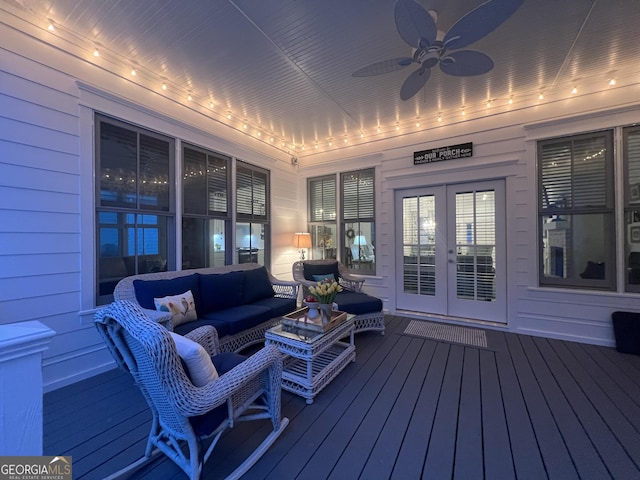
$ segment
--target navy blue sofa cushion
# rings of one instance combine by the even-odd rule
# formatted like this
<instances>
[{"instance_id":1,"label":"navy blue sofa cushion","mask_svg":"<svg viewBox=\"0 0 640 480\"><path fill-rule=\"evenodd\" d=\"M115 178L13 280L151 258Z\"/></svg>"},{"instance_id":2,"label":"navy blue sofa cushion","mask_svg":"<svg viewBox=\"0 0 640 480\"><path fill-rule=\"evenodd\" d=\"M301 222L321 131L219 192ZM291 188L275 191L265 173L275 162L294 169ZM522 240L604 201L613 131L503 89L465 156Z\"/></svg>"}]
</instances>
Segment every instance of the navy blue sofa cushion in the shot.
<instances>
[{"instance_id":1,"label":"navy blue sofa cushion","mask_svg":"<svg viewBox=\"0 0 640 480\"><path fill-rule=\"evenodd\" d=\"M229 327L226 321L224 321L223 317L218 317L215 319L206 318L209 314L199 315L199 319L183 323L173 327L173 329L177 334L183 335L199 327L209 325L215 327L219 338L229 334Z\"/></svg>"},{"instance_id":2,"label":"navy blue sofa cushion","mask_svg":"<svg viewBox=\"0 0 640 480\"><path fill-rule=\"evenodd\" d=\"M221 274L213 274L199 275L200 300L200 305L196 304L196 310L199 317L210 312L214 312L243 304L244 289L246 288L244 271L235 271Z\"/></svg>"},{"instance_id":3,"label":"navy blue sofa cushion","mask_svg":"<svg viewBox=\"0 0 640 480\"><path fill-rule=\"evenodd\" d=\"M320 275L333 274L335 280L338 281L340 277L338 266L337 262L330 264L318 264L320 265L304 263L303 268L304 277L306 280L315 281L314 275Z\"/></svg>"},{"instance_id":4,"label":"navy blue sofa cushion","mask_svg":"<svg viewBox=\"0 0 640 480\"><path fill-rule=\"evenodd\" d=\"M256 301L267 298L273 297L274 291L266 269L263 265L262 267L244 271L244 303L253 303Z\"/></svg>"},{"instance_id":5,"label":"navy blue sofa cushion","mask_svg":"<svg viewBox=\"0 0 640 480\"><path fill-rule=\"evenodd\" d=\"M345 290L337 294L334 301L338 304L338 309L354 315L364 314L382 311L383 304L381 299L369 295L361 292L353 292Z\"/></svg>"},{"instance_id":6,"label":"navy blue sofa cushion","mask_svg":"<svg viewBox=\"0 0 640 480\"><path fill-rule=\"evenodd\" d=\"M267 307L253 304L249 304L229 308L219 311L212 312L199 316L198 322L202 321L223 322L228 329L227 334L235 334L258 325L266 321L275 316L271 310ZM214 323L203 323L200 325L207 324L215 325ZM195 322L189 322L187 325L193 324Z\"/></svg>"},{"instance_id":7,"label":"navy blue sofa cushion","mask_svg":"<svg viewBox=\"0 0 640 480\"><path fill-rule=\"evenodd\" d=\"M276 297L272 297L260 299L252 303L252 305L267 307L271 310L271 318L278 316L283 316L288 314L292 312L297 308L296 299L284 298Z\"/></svg>"},{"instance_id":8,"label":"navy blue sofa cushion","mask_svg":"<svg viewBox=\"0 0 640 480\"><path fill-rule=\"evenodd\" d=\"M171 295L179 295L191 289L194 299L197 313L200 307L199 300L200 300L198 276L196 273L191 275L180 276L173 279L151 280L134 280L133 283L138 303L144 308L148 309L155 310L154 298L160 298Z\"/></svg>"}]
</instances>

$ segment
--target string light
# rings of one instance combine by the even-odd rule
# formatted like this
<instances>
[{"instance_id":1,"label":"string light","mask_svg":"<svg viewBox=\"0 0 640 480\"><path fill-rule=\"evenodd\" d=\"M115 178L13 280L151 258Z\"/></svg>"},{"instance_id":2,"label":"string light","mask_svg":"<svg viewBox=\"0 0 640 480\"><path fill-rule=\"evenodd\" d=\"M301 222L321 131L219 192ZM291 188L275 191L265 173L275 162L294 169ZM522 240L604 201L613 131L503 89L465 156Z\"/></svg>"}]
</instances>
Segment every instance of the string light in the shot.
<instances>
[{"instance_id":1,"label":"string light","mask_svg":"<svg viewBox=\"0 0 640 480\"><path fill-rule=\"evenodd\" d=\"M254 138L259 138L266 143L267 135L263 136L261 131L263 128L259 125L256 127L249 122L245 121L242 129ZM99 49L97 45L93 42L87 42L87 53L91 52L94 58L100 58L104 52L102 52L104 45ZM47 19L45 24L48 31L53 32L59 30L60 25L56 26L55 22L51 19ZM282 147L294 150L299 149L305 150L305 144L297 145L293 143L289 145L286 141L282 141ZM183 94L189 102L194 101L194 97L191 91L184 89ZM492 107L493 100L501 102L500 98L492 99L490 98L485 100L486 109ZM409 122L396 121L394 125L397 132ZM378 118L376 124L376 132L382 133L381 121L384 123L383 119ZM162 91L168 91L168 82L161 78L161 87ZM280 140L272 135L269 138L269 142L277 146ZM615 86L617 82L616 78L610 78L607 80L609 86ZM437 114L437 122L442 124L443 118L442 111ZM136 77L138 74L136 68L131 68L130 73L131 77ZM514 99L513 95L510 95L507 100L508 105L513 105ZM579 89L574 85L571 89L571 94L576 95ZM539 101L544 100L544 92L540 91L537 97ZM343 140L345 145L349 143L349 135L345 133ZM213 110L215 106L213 100L208 102L209 107ZM466 107L462 107L461 112L462 117L466 115ZM327 140L326 143L329 147L333 146L333 140ZM361 129L360 134L361 139L365 139L365 132ZM226 116L228 120L232 120L232 115L230 111ZM415 127L420 127L420 121L418 118L415 122ZM319 149L319 144L317 141L314 145L315 149ZM391 125L385 128L385 132L391 129ZM472 111L475 111L475 106L471 105ZM206 100L203 101L202 106L206 105ZM340 142L337 140L339 149ZM147 71L143 69L143 73Z\"/></svg>"}]
</instances>

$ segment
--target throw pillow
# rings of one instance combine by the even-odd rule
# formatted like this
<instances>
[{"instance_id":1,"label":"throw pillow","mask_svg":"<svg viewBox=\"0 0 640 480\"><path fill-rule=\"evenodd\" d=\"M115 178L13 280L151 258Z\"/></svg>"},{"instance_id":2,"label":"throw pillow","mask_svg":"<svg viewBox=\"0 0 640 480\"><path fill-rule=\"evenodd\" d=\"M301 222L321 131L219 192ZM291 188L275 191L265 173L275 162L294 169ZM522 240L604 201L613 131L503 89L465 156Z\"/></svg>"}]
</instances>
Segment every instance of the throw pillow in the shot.
<instances>
[{"instance_id":1,"label":"throw pillow","mask_svg":"<svg viewBox=\"0 0 640 480\"><path fill-rule=\"evenodd\" d=\"M189 378L195 386L201 387L218 378L218 373L210 357L207 353L203 346L188 338L173 332L169 332L174 341L178 354L182 359L186 365Z\"/></svg>"},{"instance_id":2,"label":"throw pillow","mask_svg":"<svg viewBox=\"0 0 640 480\"><path fill-rule=\"evenodd\" d=\"M332 273L329 274L313 275L313 279L317 282L321 282L328 279L331 280L335 280L334 274Z\"/></svg>"},{"instance_id":3,"label":"throw pillow","mask_svg":"<svg viewBox=\"0 0 640 480\"><path fill-rule=\"evenodd\" d=\"M172 316L172 324L174 327L183 323L197 319L197 316L194 299L190 289L186 292L178 295L173 295L160 298L154 298L154 302L156 310L170 312Z\"/></svg>"},{"instance_id":4,"label":"throw pillow","mask_svg":"<svg viewBox=\"0 0 640 480\"><path fill-rule=\"evenodd\" d=\"M332 274L337 282L340 277L339 270L337 262L333 262L326 264L319 264L303 263L303 270L304 278L307 280L314 281L314 275L323 275Z\"/></svg>"}]
</instances>

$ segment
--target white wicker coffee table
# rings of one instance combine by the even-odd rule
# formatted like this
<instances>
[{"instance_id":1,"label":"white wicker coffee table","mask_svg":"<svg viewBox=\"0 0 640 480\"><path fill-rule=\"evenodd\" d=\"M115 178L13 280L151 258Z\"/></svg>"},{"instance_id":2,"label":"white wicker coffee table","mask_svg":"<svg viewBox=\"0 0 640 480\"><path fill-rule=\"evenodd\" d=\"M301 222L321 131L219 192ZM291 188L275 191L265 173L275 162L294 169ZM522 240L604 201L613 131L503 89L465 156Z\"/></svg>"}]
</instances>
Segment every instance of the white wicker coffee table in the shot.
<instances>
[{"instance_id":1,"label":"white wicker coffee table","mask_svg":"<svg viewBox=\"0 0 640 480\"><path fill-rule=\"evenodd\" d=\"M286 355L282 377L282 388L306 399L307 404L312 404L315 396L343 370L349 362L355 361L354 329L354 315L348 315L347 319L342 323L326 333L315 332L294 327L289 327L281 324L271 328L265 334L265 344L277 346L281 352ZM350 342L340 341L348 336Z\"/></svg>"}]
</instances>

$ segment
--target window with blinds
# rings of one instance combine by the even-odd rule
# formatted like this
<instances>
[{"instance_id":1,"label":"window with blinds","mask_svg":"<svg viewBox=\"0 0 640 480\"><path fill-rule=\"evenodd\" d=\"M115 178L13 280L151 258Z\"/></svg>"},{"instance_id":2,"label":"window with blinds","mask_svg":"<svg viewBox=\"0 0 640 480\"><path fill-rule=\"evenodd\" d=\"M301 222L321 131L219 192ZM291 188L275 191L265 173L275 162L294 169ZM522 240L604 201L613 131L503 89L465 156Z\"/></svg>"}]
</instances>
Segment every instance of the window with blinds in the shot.
<instances>
[{"instance_id":1,"label":"window with blinds","mask_svg":"<svg viewBox=\"0 0 640 480\"><path fill-rule=\"evenodd\" d=\"M198 268L224 265L232 262L229 245L230 208L229 203L230 165L231 161L229 157L194 146L184 144L183 149L183 177L182 184L183 200L182 241L183 245L182 264L183 268Z\"/></svg>"},{"instance_id":2,"label":"window with blinds","mask_svg":"<svg viewBox=\"0 0 640 480\"><path fill-rule=\"evenodd\" d=\"M236 213L238 219L260 221L266 222L268 218L268 191L269 175L268 171L243 163L238 162L236 174Z\"/></svg>"},{"instance_id":3,"label":"window with blinds","mask_svg":"<svg viewBox=\"0 0 640 480\"><path fill-rule=\"evenodd\" d=\"M174 140L151 131L104 116L95 114L96 162L96 250L96 305L112 302L114 288L118 281L126 276L175 268L175 221L173 180L174 162Z\"/></svg>"},{"instance_id":4,"label":"window with blinds","mask_svg":"<svg viewBox=\"0 0 640 480\"><path fill-rule=\"evenodd\" d=\"M268 171L246 163L238 161L236 167L236 243L237 263L258 263L262 265L269 265L270 239L269 197L270 179Z\"/></svg>"},{"instance_id":5,"label":"window with blinds","mask_svg":"<svg viewBox=\"0 0 640 480\"><path fill-rule=\"evenodd\" d=\"M338 259L337 211L337 198L336 175L327 175L329 176L317 177L308 179L308 184L309 228L311 235L312 246L311 251L310 258L315 259Z\"/></svg>"},{"instance_id":6,"label":"window with blinds","mask_svg":"<svg viewBox=\"0 0 640 480\"><path fill-rule=\"evenodd\" d=\"M615 229L613 173L613 131L605 131L538 142L539 202L538 207L541 258L540 273L540 284L592 288L615 289Z\"/></svg>"},{"instance_id":7,"label":"window with blinds","mask_svg":"<svg viewBox=\"0 0 640 480\"><path fill-rule=\"evenodd\" d=\"M344 237L344 257L343 261L348 268L363 274L375 274L375 178L375 170L374 168L341 173L341 226Z\"/></svg>"},{"instance_id":8,"label":"window with blinds","mask_svg":"<svg viewBox=\"0 0 640 480\"><path fill-rule=\"evenodd\" d=\"M625 290L636 293L640 292L640 127L636 126L623 129L623 156L625 167L624 203L625 233L625 265L626 269L625 282Z\"/></svg>"}]
</instances>

